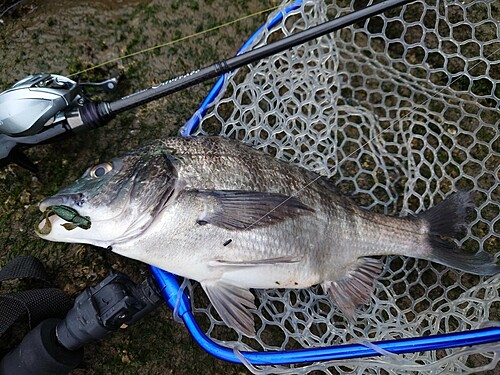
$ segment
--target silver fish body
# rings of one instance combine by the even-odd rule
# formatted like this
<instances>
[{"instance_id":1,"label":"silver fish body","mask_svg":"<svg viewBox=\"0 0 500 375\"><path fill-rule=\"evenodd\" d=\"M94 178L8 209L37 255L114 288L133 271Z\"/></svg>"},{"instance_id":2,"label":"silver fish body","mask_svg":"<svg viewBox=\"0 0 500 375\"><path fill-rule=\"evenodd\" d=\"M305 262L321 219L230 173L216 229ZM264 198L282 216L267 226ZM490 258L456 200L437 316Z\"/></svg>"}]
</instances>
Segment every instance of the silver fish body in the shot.
<instances>
[{"instance_id":1,"label":"silver fish body","mask_svg":"<svg viewBox=\"0 0 500 375\"><path fill-rule=\"evenodd\" d=\"M119 254L145 262L176 274L199 281L224 322L248 336L255 334L250 310L255 307L250 288L305 288L319 283L348 317L352 317L357 306L368 301L372 292L374 280L382 270L382 262L370 256L396 254L431 260L473 273L490 275L500 271L487 253L467 254L442 237L453 237L462 225L471 200L469 193L459 192L417 217L398 218L378 214L359 208L349 199L340 195L329 181L311 172L287 164L238 142L215 137L166 138L90 169L72 185L40 203L42 212L52 206L65 205L90 218L91 227L66 230L60 217L50 215L51 232L40 237L54 241L87 243L110 248Z\"/></svg>"}]
</instances>

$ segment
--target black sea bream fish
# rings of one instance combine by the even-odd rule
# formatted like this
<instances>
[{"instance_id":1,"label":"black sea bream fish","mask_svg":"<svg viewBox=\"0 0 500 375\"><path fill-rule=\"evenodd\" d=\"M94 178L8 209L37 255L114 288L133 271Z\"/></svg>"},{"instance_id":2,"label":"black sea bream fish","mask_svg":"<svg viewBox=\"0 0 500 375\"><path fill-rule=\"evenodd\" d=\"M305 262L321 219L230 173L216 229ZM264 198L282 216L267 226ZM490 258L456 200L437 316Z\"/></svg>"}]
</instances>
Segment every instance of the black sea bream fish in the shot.
<instances>
[{"instance_id":1,"label":"black sea bream fish","mask_svg":"<svg viewBox=\"0 0 500 375\"><path fill-rule=\"evenodd\" d=\"M253 295L249 288L306 288L319 283L347 317L353 317L357 305L369 302L374 280L382 270L382 262L370 256L396 254L430 260L474 274L493 275L500 271L487 253L467 254L448 241L464 223L467 208L472 205L469 193L460 191L417 217L392 217L370 212L358 207L349 199L337 193L331 182L303 169L289 165L241 143L216 137L163 139L91 168L73 184L41 202L40 209L47 212L39 227L39 235L46 240L90 244L110 249L124 256L140 260L178 275L199 281L219 314L226 324L248 336L255 336L253 318L249 310L255 308Z\"/></svg>"}]
</instances>

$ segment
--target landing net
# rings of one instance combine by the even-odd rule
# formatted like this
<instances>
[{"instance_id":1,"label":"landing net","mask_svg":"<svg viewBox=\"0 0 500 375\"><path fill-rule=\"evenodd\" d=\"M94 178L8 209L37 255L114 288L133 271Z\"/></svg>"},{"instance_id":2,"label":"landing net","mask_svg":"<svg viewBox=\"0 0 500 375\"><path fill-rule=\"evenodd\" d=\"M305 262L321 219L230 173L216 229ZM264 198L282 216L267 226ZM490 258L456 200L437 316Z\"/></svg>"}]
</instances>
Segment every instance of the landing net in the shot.
<instances>
[{"instance_id":1,"label":"landing net","mask_svg":"<svg viewBox=\"0 0 500 375\"><path fill-rule=\"evenodd\" d=\"M476 208L458 245L470 251L486 251L500 258L500 83L500 9L495 1L458 1L439 0L410 4L287 51L226 76L222 89L204 115L198 114L200 122L195 134L217 134L241 140L277 157L331 178L343 192L353 197L361 206L390 215L406 215L427 209L454 191L465 189L477 191ZM396 256L384 258L385 268L369 305L359 308L355 325L349 323L318 287L302 290L255 290L257 338L251 340L224 326L197 283L188 284L198 322L213 340L225 346L242 350L283 350L415 337L477 329L500 320L500 277L474 276L425 261ZM327 374L346 373L380 374L423 373L474 373L494 368L500 360L500 343L480 346L346 361L325 362L284 368L261 368L265 372L290 371L303 374L319 369ZM286 13L281 9L283 20L269 30L263 27L251 45L257 47L371 4L356 0L334 2L304 1L297 10Z\"/></svg>"}]
</instances>

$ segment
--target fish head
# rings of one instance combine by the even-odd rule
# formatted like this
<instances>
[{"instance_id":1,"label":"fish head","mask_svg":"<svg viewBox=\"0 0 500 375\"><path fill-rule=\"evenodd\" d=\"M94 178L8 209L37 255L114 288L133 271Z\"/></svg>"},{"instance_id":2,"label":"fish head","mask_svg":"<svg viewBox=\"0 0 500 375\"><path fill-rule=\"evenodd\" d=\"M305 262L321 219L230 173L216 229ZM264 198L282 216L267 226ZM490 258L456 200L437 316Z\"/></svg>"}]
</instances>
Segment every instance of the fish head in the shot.
<instances>
[{"instance_id":1,"label":"fish head","mask_svg":"<svg viewBox=\"0 0 500 375\"><path fill-rule=\"evenodd\" d=\"M57 242L85 243L103 247L108 247L140 235L146 230L176 190L177 176L171 152L160 142L140 148L107 162L101 163L90 168L72 184L52 196L45 199L39 204L39 209L44 213L44 219L39 223L37 234L44 239ZM65 214L58 213L62 206Z\"/></svg>"}]
</instances>

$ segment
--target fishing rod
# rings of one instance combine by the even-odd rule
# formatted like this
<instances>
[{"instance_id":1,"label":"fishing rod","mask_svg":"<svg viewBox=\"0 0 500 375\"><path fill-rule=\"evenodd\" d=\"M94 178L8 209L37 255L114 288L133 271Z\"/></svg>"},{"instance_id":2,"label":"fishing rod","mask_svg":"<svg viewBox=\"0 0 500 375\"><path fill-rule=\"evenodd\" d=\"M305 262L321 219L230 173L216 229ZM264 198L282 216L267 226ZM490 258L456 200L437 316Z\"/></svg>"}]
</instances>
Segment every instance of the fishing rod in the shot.
<instances>
[{"instance_id":1,"label":"fishing rod","mask_svg":"<svg viewBox=\"0 0 500 375\"><path fill-rule=\"evenodd\" d=\"M114 78L100 83L78 83L64 76L44 73L31 75L19 81L0 95L0 165L15 163L34 172L38 169L23 153L22 150L40 144L50 143L78 132L103 126L110 122L116 115L229 72L343 28L388 10L415 1L413 0L388 0L369 6L266 45L180 76L131 94L112 102L91 100L86 93L86 88L93 88L105 93L115 89L118 81Z\"/></svg>"}]
</instances>

